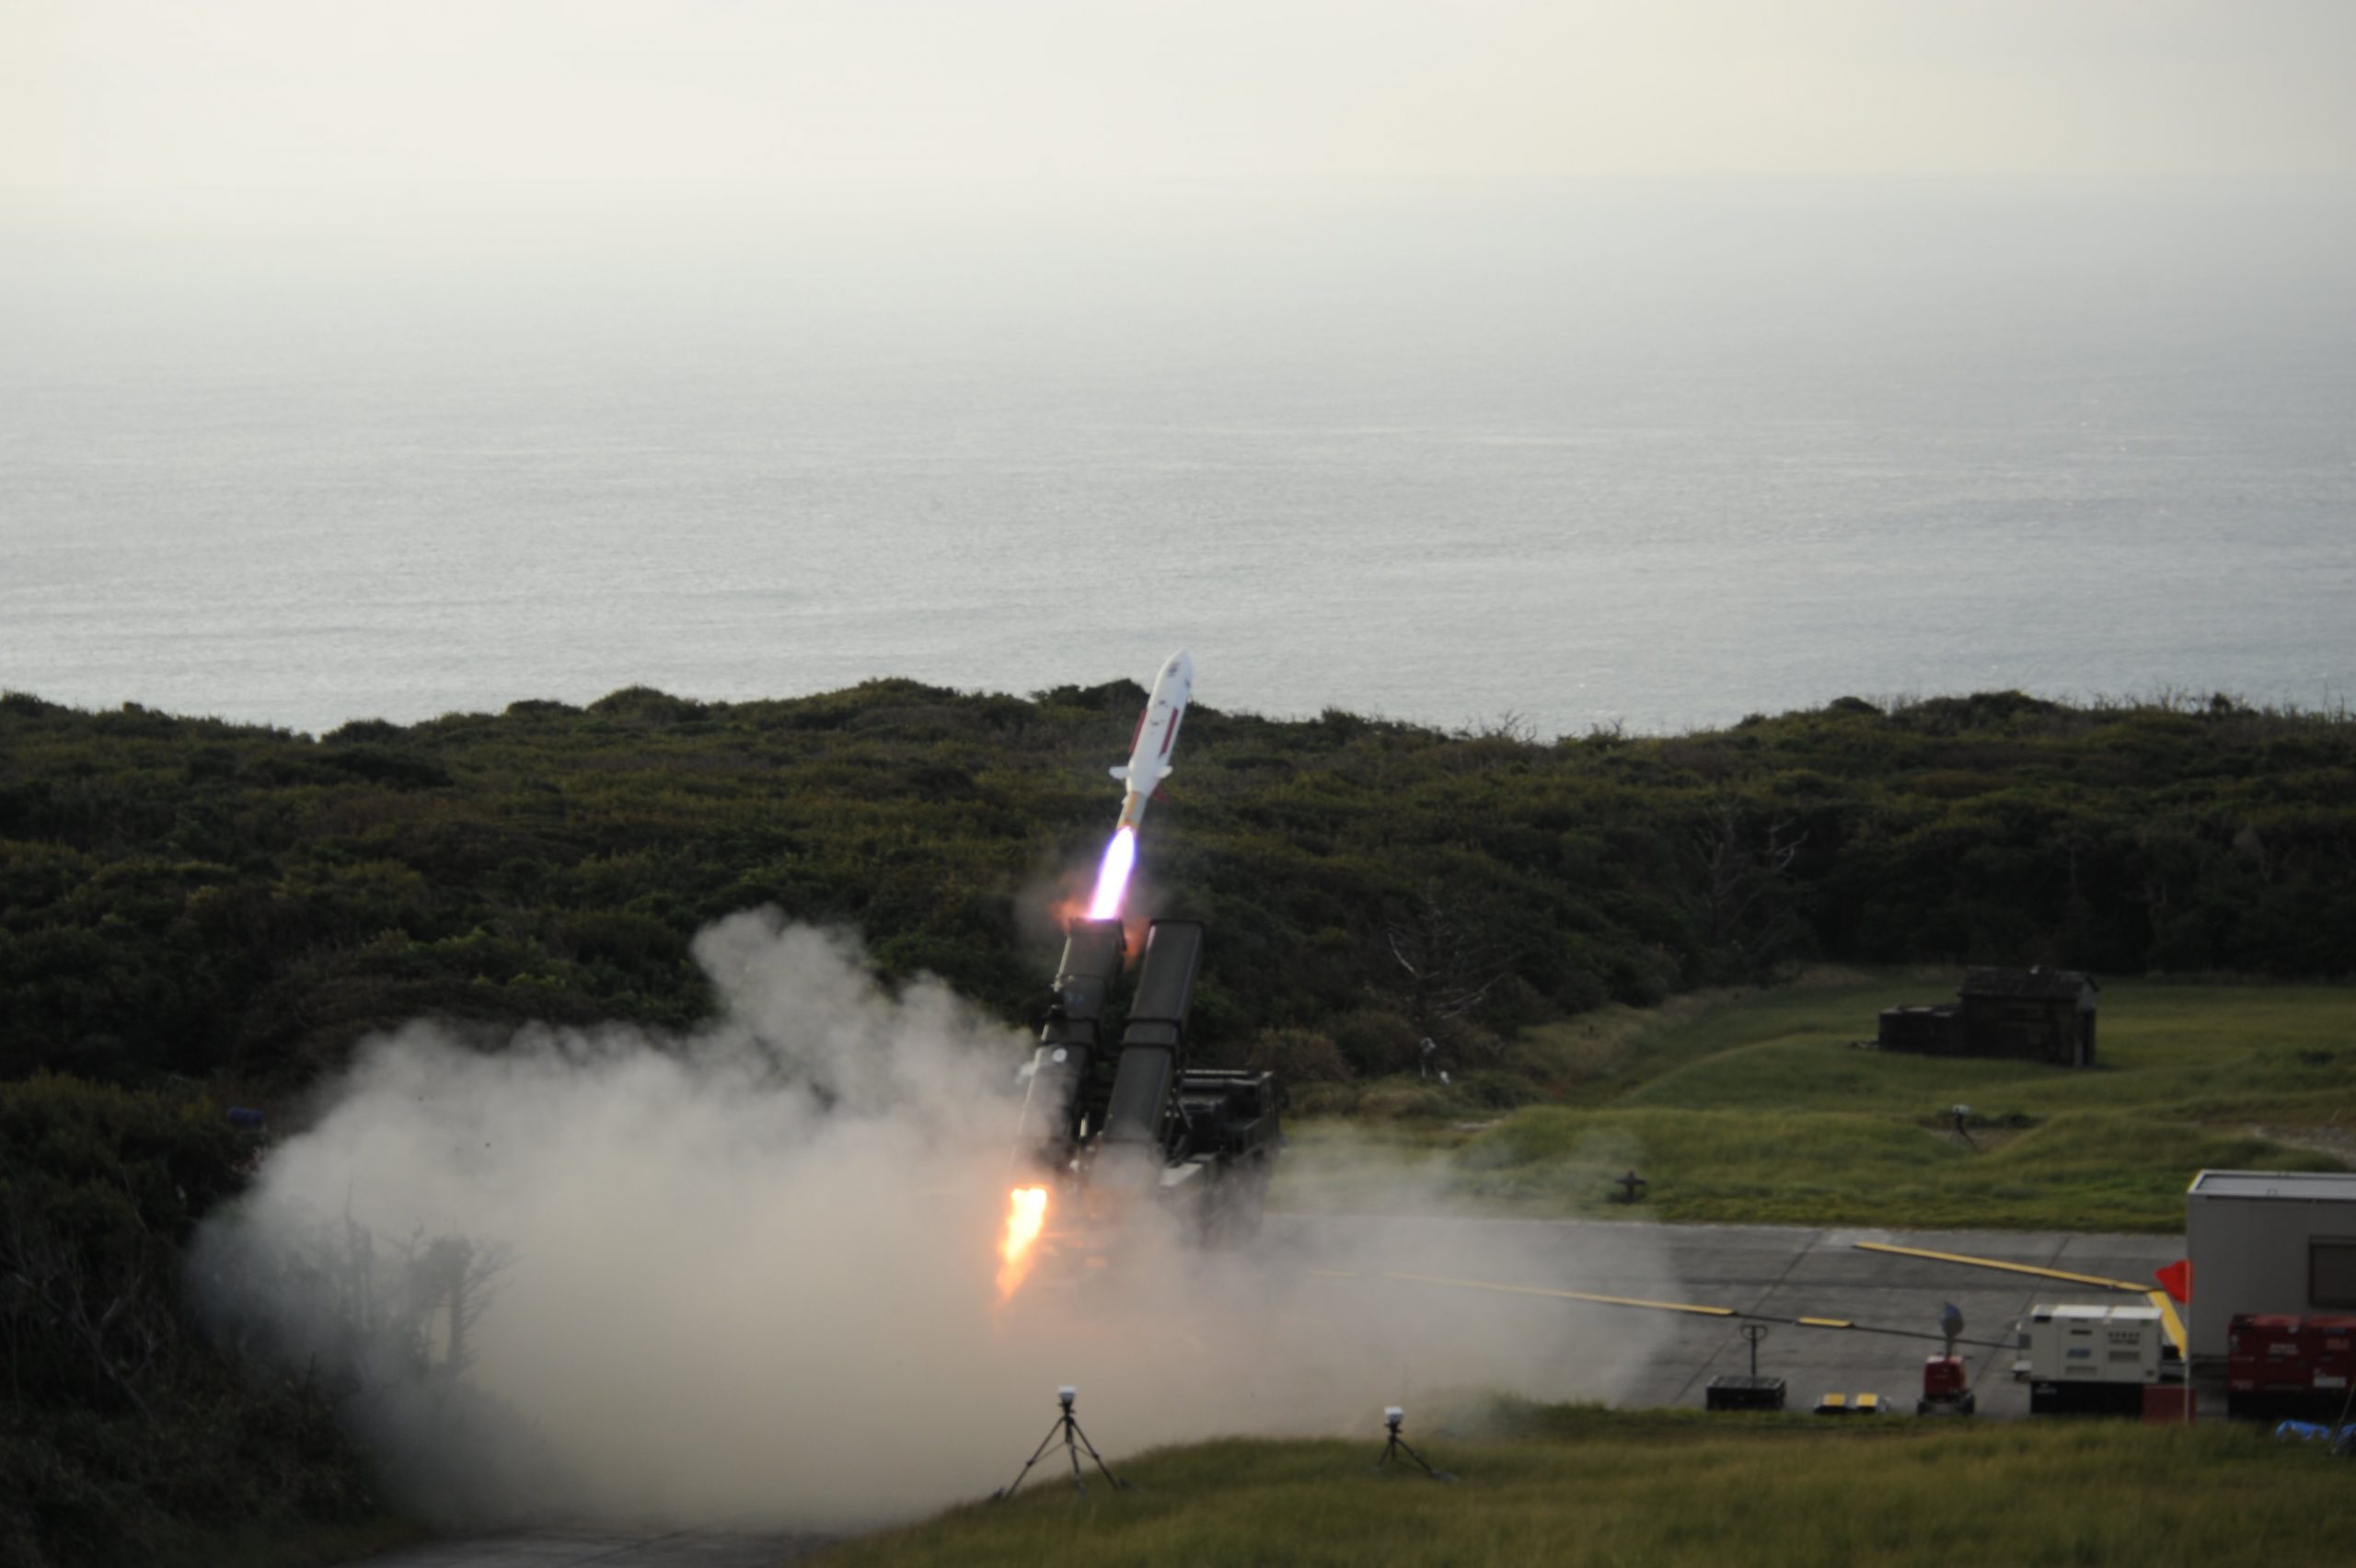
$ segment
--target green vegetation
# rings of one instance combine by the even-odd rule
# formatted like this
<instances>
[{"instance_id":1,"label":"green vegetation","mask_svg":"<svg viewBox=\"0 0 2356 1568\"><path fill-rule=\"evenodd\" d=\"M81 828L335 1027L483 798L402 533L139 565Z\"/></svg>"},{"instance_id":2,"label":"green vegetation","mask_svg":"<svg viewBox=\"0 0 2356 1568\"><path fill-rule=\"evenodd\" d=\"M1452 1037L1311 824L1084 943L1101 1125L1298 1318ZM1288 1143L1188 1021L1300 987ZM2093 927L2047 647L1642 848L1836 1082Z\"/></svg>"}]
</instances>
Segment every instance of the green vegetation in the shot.
<instances>
[{"instance_id":1,"label":"green vegetation","mask_svg":"<svg viewBox=\"0 0 2356 1568\"><path fill-rule=\"evenodd\" d=\"M1641 1162L1668 1216L2160 1225L2190 1164L2294 1161L2253 1127L2343 1128L2350 1078L2332 992L2112 988L2097 1075L1857 1057L1839 1043L1867 1032L1887 985L1798 986L1731 1009L1691 993L1790 979L1808 965L2051 962L2099 971L2321 980L2347 974L2356 939L2356 726L2347 715L2258 711L2225 699L2075 709L2007 693L1877 708L1854 699L1704 734L1645 739L1605 732L1544 744L1511 726L1452 734L1333 712L1299 723L1192 709L1184 767L1144 844L1146 903L1213 928L1193 1033L1208 1061L1278 1066L1307 1108L1355 1109L1409 1147L1439 1152L1459 1192L1551 1210L1588 1207L1602 1170ZM582 709L542 701L405 726L363 720L319 738L147 711L77 712L21 693L0 698L0 1557L45 1565L236 1558L237 1539L267 1536L293 1561L387 1527L332 1418L337 1392L249 1364L198 1330L175 1293L193 1218L238 1190L250 1152L222 1124L226 1104L289 1104L372 1032L431 1014L497 1043L524 1020L691 1028L712 1005L689 944L713 918L757 905L861 932L887 978L930 971L1010 1021L1031 1024L1054 952L1057 901L1081 886L1110 824L1104 766L1121 754L1143 693L1129 682L1010 698L884 681L793 701L706 705L633 686ZM1262 1553L1199 1521L1137 1551L1205 1560ZM1980 1154L1942 1138L1936 1113L1961 1098L1995 1122ZM1506 1498L1460 1555L1503 1554L1528 1511ZM1445 1091L1405 1078L1427 1035L1455 1080ZM1029 1503L1003 1516L1067 1531L1070 1517ZM1729 1454L1725 1484L1761 1492Z\"/></svg>"},{"instance_id":2,"label":"green vegetation","mask_svg":"<svg viewBox=\"0 0 2356 1568\"><path fill-rule=\"evenodd\" d=\"M1052 903L1092 865L1113 807L1102 767L1123 748L1143 694L1130 682L1016 699L886 681L795 701L703 705L634 687L579 709L540 701L404 727L363 721L320 739L144 711L76 712L17 694L0 702L0 1078L44 1067L129 1081L156 1070L268 1090L305 1084L368 1032L427 1012L498 1026L530 1019L687 1024L710 1005L687 943L712 917L757 904L861 930L889 974L930 970L1010 1019L1028 1020L1054 951ZM2345 974L2356 940L2356 726L2346 716L2262 713L2224 701L2085 709L2001 694L1877 709L1854 699L1709 734L1536 741L1510 731L1455 735L1334 713L1296 723L1192 709L1184 773L1157 805L1145 870L1159 908L1209 920L1216 945L1195 1021L1207 1049L1278 1061L1303 1081L1379 1076L1407 1065L1425 1033L1478 1069L1527 1024L1784 974L1799 963L2053 962L2115 974L2226 971L2283 978Z\"/></svg>"},{"instance_id":3,"label":"green vegetation","mask_svg":"<svg viewBox=\"0 0 2356 1568\"><path fill-rule=\"evenodd\" d=\"M336 1390L279 1369L244 1363L201 1331L180 1297L184 1247L201 1212L238 1188L250 1148L208 1096L124 1090L48 1075L0 1087L0 1562L27 1565L323 1561L398 1538L402 1527L387 1519L337 1419ZM277 1542L268 1557L244 1551L256 1538Z\"/></svg>"},{"instance_id":4,"label":"green vegetation","mask_svg":"<svg viewBox=\"0 0 2356 1568\"><path fill-rule=\"evenodd\" d=\"M1040 1485L1005 1505L972 1505L924 1524L848 1544L817 1560L832 1568L873 1564L1334 1564L1335 1568L1501 1564L1803 1565L1881 1562L1966 1564L2191 1563L2272 1568L2344 1562L2356 1509L2341 1462L2309 1446L2278 1446L2251 1430L2056 1422L1999 1426L1895 1418L1842 1421L1539 1408L1523 1411L1517 1437L1472 1442L1418 1436L1418 1447L1463 1479L1454 1486L1370 1470L1380 1441L1225 1441L1147 1454L1118 1467L1138 1490L1114 1495L1099 1482L1080 1500L1066 1486Z\"/></svg>"},{"instance_id":5,"label":"green vegetation","mask_svg":"<svg viewBox=\"0 0 2356 1568\"><path fill-rule=\"evenodd\" d=\"M359 1520L322 1524L304 1523L234 1527L223 1529L183 1528L164 1536L135 1559L148 1568L311 1568L352 1562L428 1541L432 1533L420 1525L394 1516L379 1516Z\"/></svg>"},{"instance_id":6,"label":"green vegetation","mask_svg":"<svg viewBox=\"0 0 2356 1568\"><path fill-rule=\"evenodd\" d=\"M1606 1201L1610 1178L1635 1166L1650 1182L1646 1215L1678 1221L2170 1230L2182 1225L2185 1182L2200 1167L2335 1170L2356 1146L2356 991L2336 987L2110 983L2100 1011L2099 1068L2090 1072L2015 1061L1923 1056L1855 1049L1883 1005L1951 994L1957 975L1833 975L1772 991L1686 997L1656 1012L1624 1009L1540 1028L1507 1053L1503 1070L1555 1102L1483 1118L1476 1103L1412 1080L1357 1090L1359 1104L1422 1112L1373 1136L1375 1168L1416 1157L1438 1161L1433 1190L1542 1213L1629 1214ZM1343 1207L1376 1185L1362 1132L1311 1124L1278 1202ZM1969 1104L1968 1141L1954 1131L1952 1106ZM1319 1160L1321 1147L1359 1162Z\"/></svg>"}]
</instances>

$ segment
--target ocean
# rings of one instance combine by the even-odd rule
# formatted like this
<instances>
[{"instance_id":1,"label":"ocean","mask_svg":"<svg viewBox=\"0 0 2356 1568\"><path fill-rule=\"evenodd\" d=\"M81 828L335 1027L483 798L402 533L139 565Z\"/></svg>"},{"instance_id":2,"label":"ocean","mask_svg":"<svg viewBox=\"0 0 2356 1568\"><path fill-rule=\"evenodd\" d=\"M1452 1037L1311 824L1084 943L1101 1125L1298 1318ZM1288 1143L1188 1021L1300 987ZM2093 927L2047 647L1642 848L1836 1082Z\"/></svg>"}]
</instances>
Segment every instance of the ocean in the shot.
<instances>
[{"instance_id":1,"label":"ocean","mask_svg":"<svg viewBox=\"0 0 2356 1568\"><path fill-rule=\"evenodd\" d=\"M302 201L249 194L127 220L55 202L13 204L0 219L0 686L83 706L141 705L313 731L650 686L701 699L793 697L885 675L1011 693L1134 677L1188 646L1203 703L1284 716L1336 708L1450 728L1672 732L1858 695L1874 700L2008 687L2074 698L2189 695L2340 709L2356 679L2356 202L2301 188L1683 183L1299 191L974 192L903 207L888 192Z\"/></svg>"}]
</instances>

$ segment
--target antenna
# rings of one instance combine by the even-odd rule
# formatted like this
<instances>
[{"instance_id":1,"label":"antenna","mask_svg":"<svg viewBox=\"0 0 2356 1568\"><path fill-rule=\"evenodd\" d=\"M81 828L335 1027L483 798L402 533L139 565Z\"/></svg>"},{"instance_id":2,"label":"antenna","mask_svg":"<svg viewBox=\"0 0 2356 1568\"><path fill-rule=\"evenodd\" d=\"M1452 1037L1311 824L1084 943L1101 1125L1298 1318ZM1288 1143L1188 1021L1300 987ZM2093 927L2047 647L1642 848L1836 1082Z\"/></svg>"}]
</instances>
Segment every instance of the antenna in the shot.
<instances>
[{"instance_id":1,"label":"antenna","mask_svg":"<svg viewBox=\"0 0 2356 1568\"><path fill-rule=\"evenodd\" d=\"M1002 1501L1012 1494L1059 1436L1069 1454L1076 1494L1084 1496L1087 1491L1079 1455L1082 1447L1115 1491L1135 1489L1113 1474L1080 1426L1075 1414L1077 1387L1064 1384L1057 1389L1059 1416L1012 1482L991 1495L990 1502Z\"/></svg>"},{"instance_id":2,"label":"antenna","mask_svg":"<svg viewBox=\"0 0 2356 1568\"><path fill-rule=\"evenodd\" d=\"M1388 1441L1374 1468L1380 1471L1402 1455L1420 1468L1429 1478L1445 1482L1454 1482L1458 1478L1448 1472L1438 1470L1404 1440L1401 1431L1404 1417L1403 1408L1398 1405L1386 1406L1384 1417Z\"/></svg>"}]
</instances>

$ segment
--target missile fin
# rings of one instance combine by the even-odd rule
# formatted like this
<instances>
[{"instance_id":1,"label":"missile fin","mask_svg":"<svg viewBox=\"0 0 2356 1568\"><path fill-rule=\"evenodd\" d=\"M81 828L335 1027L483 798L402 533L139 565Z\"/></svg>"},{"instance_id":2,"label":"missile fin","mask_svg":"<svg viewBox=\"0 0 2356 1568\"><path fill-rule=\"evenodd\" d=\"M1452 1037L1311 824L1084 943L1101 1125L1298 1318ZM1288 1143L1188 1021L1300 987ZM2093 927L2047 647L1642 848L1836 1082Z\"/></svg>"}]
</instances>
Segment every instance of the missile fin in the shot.
<instances>
[{"instance_id":1,"label":"missile fin","mask_svg":"<svg viewBox=\"0 0 2356 1568\"><path fill-rule=\"evenodd\" d=\"M1115 766L1108 769L1110 776L1116 779L1126 781L1129 776L1129 770L1126 766Z\"/></svg>"}]
</instances>

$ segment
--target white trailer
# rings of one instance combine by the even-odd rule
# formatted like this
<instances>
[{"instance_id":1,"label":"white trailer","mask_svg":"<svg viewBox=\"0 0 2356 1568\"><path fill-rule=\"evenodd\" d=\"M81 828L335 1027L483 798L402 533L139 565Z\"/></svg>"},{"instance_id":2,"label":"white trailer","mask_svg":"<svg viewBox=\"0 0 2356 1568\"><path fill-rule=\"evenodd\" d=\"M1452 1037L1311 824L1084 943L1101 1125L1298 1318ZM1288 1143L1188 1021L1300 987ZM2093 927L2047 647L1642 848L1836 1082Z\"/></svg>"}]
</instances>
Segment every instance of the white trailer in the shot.
<instances>
[{"instance_id":1,"label":"white trailer","mask_svg":"<svg viewBox=\"0 0 2356 1568\"><path fill-rule=\"evenodd\" d=\"M2240 1313L2300 1315L2356 1311L2356 1173L2203 1170L2195 1175L2187 1192L2187 1242L2191 1272L2188 1328L2190 1358L2206 1363L2225 1358L2230 1320Z\"/></svg>"}]
</instances>

